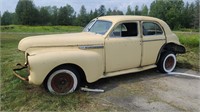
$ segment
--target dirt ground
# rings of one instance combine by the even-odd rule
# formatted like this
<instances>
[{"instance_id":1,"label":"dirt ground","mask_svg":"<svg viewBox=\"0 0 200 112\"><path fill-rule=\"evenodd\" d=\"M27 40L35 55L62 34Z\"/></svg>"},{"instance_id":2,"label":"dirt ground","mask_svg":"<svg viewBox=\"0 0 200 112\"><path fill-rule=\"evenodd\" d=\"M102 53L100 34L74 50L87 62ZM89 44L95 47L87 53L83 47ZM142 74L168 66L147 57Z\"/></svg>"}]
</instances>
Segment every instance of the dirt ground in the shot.
<instances>
[{"instance_id":1,"label":"dirt ground","mask_svg":"<svg viewBox=\"0 0 200 112\"><path fill-rule=\"evenodd\" d=\"M94 103L98 105L92 107L99 108L104 108L104 111L123 111L144 112L148 111L155 112L178 112L182 111L191 112L200 112L200 79L184 76L171 76L164 74L159 73L156 69L153 69L142 72L124 75L110 78L102 79L92 84L88 85L88 87L93 88L103 89L106 91L103 93L95 93L89 92ZM194 71L187 69L176 69L175 72L179 72L188 73L192 74L199 75L199 72Z\"/></svg>"}]
</instances>

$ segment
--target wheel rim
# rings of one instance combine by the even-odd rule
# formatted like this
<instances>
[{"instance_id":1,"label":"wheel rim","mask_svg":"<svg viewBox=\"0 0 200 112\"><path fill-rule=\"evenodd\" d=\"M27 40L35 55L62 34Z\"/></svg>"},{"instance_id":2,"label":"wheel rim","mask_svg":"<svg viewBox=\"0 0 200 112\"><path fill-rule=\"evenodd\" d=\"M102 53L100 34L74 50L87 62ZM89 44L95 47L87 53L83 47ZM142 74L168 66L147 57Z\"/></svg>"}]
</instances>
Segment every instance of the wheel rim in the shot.
<instances>
[{"instance_id":1,"label":"wheel rim","mask_svg":"<svg viewBox=\"0 0 200 112\"><path fill-rule=\"evenodd\" d=\"M168 57L166 60L165 64L165 68L168 70L172 69L174 65L175 60L174 59L173 57Z\"/></svg>"},{"instance_id":2,"label":"wheel rim","mask_svg":"<svg viewBox=\"0 0 200 112\"><path fill-rule=\"evenodd\" d=\"M59 95L63 95L73 92L76 88L78 84L76 75L72 72L68 70L59 70L50 75L49 79L48 80L47 85L48 89L51 93Z\"/></svg>"},{"instance_id":3,"label":"wheel rim","mask_svg":"<svg viewBox=\"0 0 200 112\"><path fill-rule=\"evenodd\" d=\"M164 67L164 71L168 73L173 71L176 65L176 56L174 54L170 54L166 56L164 60L163 67Z\"/></svg>"},{"instance_id":4,"label":"wheel rim","mask_svg":"<svg viewBox=\"0 0 200 112\"><path fill-rule=\"evenodd\" d=\"M60 73L58 74L52 78L51 85L53 90L57 93L67 93L72 88L74 83L73 78L72 76L66 73Z\"/></svg>"}]
</instances>

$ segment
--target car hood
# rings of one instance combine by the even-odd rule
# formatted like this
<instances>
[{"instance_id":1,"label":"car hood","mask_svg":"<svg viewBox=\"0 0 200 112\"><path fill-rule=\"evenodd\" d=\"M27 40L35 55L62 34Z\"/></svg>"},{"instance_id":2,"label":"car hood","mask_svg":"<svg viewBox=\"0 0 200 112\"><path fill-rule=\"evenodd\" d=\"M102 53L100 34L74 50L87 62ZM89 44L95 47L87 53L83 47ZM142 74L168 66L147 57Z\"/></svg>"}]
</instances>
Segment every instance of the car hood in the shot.
<instances>
[{"instance_id":1,"label":"car hood","mask_svg":"<svg viewBox=\"0 0 200 112\"><path fill-rule=\"evenodd\" d=\"M37 47L48 47L71 46L88 45L103 45L104 42L102 41L104 40L103 36L98 34L87 32L82 32L80 33L75 33L61 34L45 35L35 36L27 37L23 39L19 42L18 49L22 51L26 51L28 48Z\"/></svg>"}]
</instances>

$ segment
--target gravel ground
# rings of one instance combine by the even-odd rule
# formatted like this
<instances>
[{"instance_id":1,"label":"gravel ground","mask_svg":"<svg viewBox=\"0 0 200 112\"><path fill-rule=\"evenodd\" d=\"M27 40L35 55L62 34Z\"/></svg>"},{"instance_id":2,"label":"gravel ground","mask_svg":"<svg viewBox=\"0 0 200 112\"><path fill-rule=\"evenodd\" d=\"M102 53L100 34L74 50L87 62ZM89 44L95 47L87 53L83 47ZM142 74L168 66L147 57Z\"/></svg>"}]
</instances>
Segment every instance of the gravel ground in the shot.
<instances>
[{"instance_id":1,"label":"gravel ground","mask_svg":"<svg viewBox=\"0 0 200 112\"><path fill-rule=\"evenodd\" d=\"M107 111L123 111L144 112L148 111L155 112L180 112L184 111L189 112L200 112L200 79L195 78L186 76L171 76L164 74L159 73L156 69L151 69L153 70L149 70L142 72L129 74L110 78L102 79L92 84L88 85L88 87L93 88L103 89L106 91L103 93L96 93L88 92L93 100L94 104L98 104L98 108L103 108ZM199 75L199 72L194 71L187 69L181 69L177 68L174 72L191 73L189 74Z\"/></svg>"}]
</instances>

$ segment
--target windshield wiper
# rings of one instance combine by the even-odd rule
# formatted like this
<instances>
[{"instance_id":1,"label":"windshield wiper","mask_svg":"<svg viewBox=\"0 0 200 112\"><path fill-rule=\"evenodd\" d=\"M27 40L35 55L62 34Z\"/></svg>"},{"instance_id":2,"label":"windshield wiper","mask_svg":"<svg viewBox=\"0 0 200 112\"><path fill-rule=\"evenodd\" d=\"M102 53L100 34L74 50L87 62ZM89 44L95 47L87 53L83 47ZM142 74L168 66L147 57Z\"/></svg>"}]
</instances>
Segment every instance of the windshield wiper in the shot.
<instances>
[{"instance_id":1,"label":"windshield wiper","mask_svg":"<svg viewBox=\"0 0 200 112\"><path fill-rule=\"evenodd\" d=\"M93 24L91 24L91 26L87 28L88 33L89 32L94 24L97 22L98 18L95 19Z\"/></svg>"}]
</instances>

